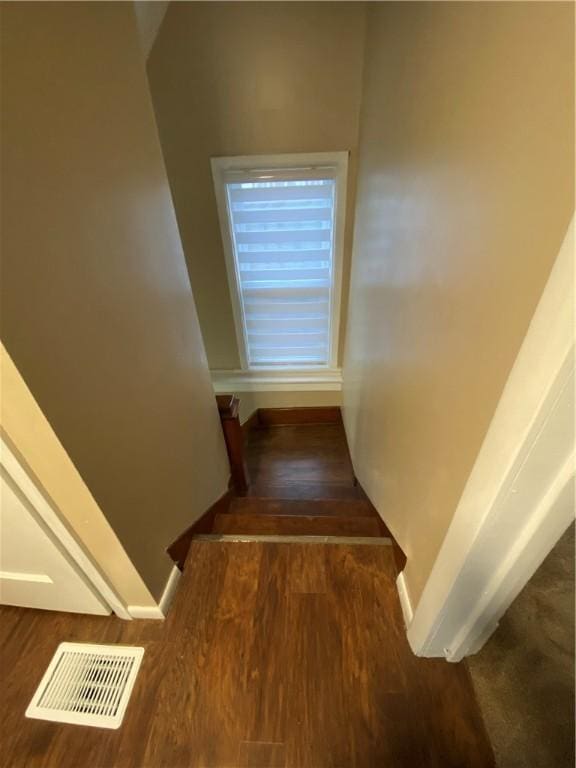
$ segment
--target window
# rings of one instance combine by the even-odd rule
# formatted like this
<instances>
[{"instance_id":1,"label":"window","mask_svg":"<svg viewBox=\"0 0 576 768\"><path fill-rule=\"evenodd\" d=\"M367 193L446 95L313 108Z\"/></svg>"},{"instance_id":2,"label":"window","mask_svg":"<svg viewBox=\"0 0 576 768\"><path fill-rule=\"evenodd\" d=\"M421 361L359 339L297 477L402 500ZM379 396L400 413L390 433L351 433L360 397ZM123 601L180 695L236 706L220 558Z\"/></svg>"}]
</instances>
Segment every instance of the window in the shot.
<instances>
[{"instance_id":1,"label":"window","mask_svg":"<svg viewBox=\"0 0 576 768\"><path fill-rule=\"evenodd\" d=\"M267 157L214 158L212 164L238 341L243 369L288 369L335 368L337 355L347 152Z\"/></svg>"}]
</instances>

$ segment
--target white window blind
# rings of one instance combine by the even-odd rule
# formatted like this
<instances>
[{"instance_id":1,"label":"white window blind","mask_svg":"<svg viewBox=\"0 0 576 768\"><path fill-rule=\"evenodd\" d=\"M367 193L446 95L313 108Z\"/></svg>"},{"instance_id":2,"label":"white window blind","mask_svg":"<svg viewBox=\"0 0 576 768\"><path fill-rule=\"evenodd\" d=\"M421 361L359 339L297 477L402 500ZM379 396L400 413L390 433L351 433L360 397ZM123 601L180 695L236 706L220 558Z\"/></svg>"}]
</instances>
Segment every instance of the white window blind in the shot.
<instances>
[{"instance_id":1,"label":"white window blind","mask_svg":"<svg viewBox=\"0 0 576 768\"><path fill-rule=\"evenodd\" d=\"M328 365L330 358L331 318L334 266L335 179L331 178L290 179L278 180L277 175L273 181L225 181L231 235L243 318L248 366L278 366L299 367Z\"/></svg>"}]
</instances>

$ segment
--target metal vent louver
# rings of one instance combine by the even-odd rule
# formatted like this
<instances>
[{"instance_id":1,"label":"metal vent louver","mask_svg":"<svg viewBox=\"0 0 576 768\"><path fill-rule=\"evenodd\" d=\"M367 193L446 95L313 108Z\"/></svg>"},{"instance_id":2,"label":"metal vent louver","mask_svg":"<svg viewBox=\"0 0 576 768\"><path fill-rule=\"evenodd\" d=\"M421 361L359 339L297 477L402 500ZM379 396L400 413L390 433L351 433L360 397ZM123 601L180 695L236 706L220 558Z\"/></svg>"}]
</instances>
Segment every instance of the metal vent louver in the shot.
<instances>
[{"instance_id":1,"label":"metal vent louver","mask_svg":"<svg viewBox=\"0 0 576 768\"><path fill-rule=\"evenodd\" d=\"M142 647L107 645L96 645L80 643L61 643L49 665L26 711L26 717L72 724L117 729L121 724L144 652Z\"/></svg>"}]
</instances>

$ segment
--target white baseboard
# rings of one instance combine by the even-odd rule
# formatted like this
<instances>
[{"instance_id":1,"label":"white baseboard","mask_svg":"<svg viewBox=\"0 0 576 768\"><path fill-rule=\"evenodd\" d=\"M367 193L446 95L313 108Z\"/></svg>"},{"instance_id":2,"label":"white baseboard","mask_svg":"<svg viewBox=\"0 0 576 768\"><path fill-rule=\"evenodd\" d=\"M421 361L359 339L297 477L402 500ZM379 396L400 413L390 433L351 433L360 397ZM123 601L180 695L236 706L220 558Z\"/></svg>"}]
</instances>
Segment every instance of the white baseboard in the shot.
<instances>
[{"instance_id":1,"label":"white baseboard","mask_svg":"<svg viewBox=\"0 0 576 768\"><path fill-rule=\"evenodd\" d=\"M174 565L168 579L164 590L159 602L160 609L165 617L167 614L178 586L182 573L176 564Z\"/></svg>"},{"instance_id":2,"label":"white baseboard","mask_svg":"<svg viewBox=\"0 0 576 768\"><path fill-rule=\"evenodd\" d=\"M405 624L407 629L410 625L413 618L413 612L412 603L404 576L403 572L399 573L396 583Z\"/></svg>"},{"instance_id":3,"label":"white baseboard","mask_svg":"<svg viewBox=\"0 0 576 768\"><path fill-rule=\"evenodd\" d=\"M170 573L161 597L157 606L128 606L128 610L132 619L139 619L164 620L178 586L179 581L182 574L178 567L174 565Z\"/></svg>"},{"instance_id":4,"label":"white baseboard","mask_svg":"<svg viewBox=\"0 0 576 768\"><path fill-rule=\"evenodd\" d=\"M159 606L128 606L128 610L132 619L144 619L163 620L165 617Z\"/></svg>"}]
</instances>

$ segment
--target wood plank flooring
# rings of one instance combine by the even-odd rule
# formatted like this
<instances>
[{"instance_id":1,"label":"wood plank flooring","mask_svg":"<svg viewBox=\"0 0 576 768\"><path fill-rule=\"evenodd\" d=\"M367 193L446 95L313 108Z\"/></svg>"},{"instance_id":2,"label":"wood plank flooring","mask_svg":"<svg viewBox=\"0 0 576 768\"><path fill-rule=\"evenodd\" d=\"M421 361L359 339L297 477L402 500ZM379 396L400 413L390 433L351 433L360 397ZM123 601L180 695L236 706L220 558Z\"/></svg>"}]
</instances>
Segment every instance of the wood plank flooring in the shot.
<instances>
[{"instance_id":1,"label":"wood plank flooring","mask_svg":"<svg viewBox=\"0 0 576 768\"><path fill-rule=\"evenodd\" d=\"M390 534L355 480L341 423L260 428L250 432L247 454L253 484L244 498L224 498L203 533L347 536L371 537L375 544L305 543L301 540L277 543L192 540L180 586L166 622L132 621L0 607L0 723L0 767L5 768L398 768L487 768L493 766L492 755L465 665L415 658L408 647L395 585L397 549L381 538ZM117 732L24 719L24 712L58 644L63 641L144 645L144 660L123 725Z\"/></svg>"},{"instance_id":2,"label":"wood plank flooring","mask_svg":"<svg viewBox=\"0 0 576 768\"><path fill-rule=\"evenodd\" d=\"M346 499L279 499L244 497L238 497L233 499L227 512L234 514L289 515L301 516L309 515L312 508L316 516L338 517L345 516L374 517L374 509L368 500Z\"/></svg>"},{"instance_id":3,"label":"wood plank flooring","mask_svg":"<svg viewBox=\"0 0 576 768\"><path fill-rule=\"evenodd\" d=\"M247 445L247 463L252 484L257 488L264 486L275 486L277 494L278 487L287 486L325 485L353 487L354 478L344 431L341 424L311 424L253 429L250 434Z\"/></svg>"},{"instance_id":4,"label":"wood plank flooring","mask_svg":"<svg viewBox=\"0 0 576 768\"><path fill-rule=\"evenodd\" d=\"M260 419L259 426L250 430L247 442L247 462L252 482L247 495L232 499L228 508L214 519L212 533L248 535L282 535L389 536L389 532L378 514L360 487L355 482L344 430L341 420L334 420L333 409L326 409L334 423L298 423L279 426L271 419L272 426L263 426ZM286 419L283 411L276 415L279 420Z\"/></svg>"},{"instance_id":5,"label":"wood plank flooring","mask_svg":"<svg viewBox=\"0 0 576 768\"><path fill-rule=\"evenodd\" d=\"M378 520L372 516L344 515L316 515L313 508L305 515L284 515L281 511L275 515L258 513L224 514L216 516L212 531L216 533L227 534L297 535L336 536L372 536L377 537L381 536Z\"/></svg>"},{"instance_id":6,"label":"wood plank flooring","mask_svg":"<svg viewBox=\"0 0 576 768\"><path fill-rule=\"evenodd\" d=\"M268 481L258 482L252 482L246 494L249 497L289 500L357 500L365 497L362 491L351 482L347 484L338 484L306 482L298 482L296 473L292 482L272 483Z\"/></svg>"},{"instance_id":7,"label":"wood plank flooring","mask_svg":"<svg viewBox=\"0 0 576 768\"><path fill-rule=\"evenodd\" d=\"M168 551L179 567L183 566L192 538L199 534L252 535L318 535L390 537L389 531L362 489L355 481L345 435L341 419L335 419L333 408L320 409L322 415L331 417L332 423L305 423L276 426L275 421L286 419L286 413L266 412L273 426L263 426L261 418L252 417L244 431L251 474L260 479L239 496L232 489L224 496L199 520L194 523L171 544ZM289 409L289 418L302 420L305 409ZM301 482L304 475L311 482ZM317 517L326 517L325 521L317 521Z\"/></svg>"},{"instance_id":8,"label":"wood plank flooring","mask_svg":"<svg viewBox=\"0 0 576 768\"><path fill-rule=\"evenodd\" d=\"M165 622L124 622L115 618L79 616L4 607L0 609L2 751L0 764L8 768L149 768L464 768L486 768L494 764L465 666L415 658L407 645L395 585L396 572L391 547L363 545L193 542L174 604ZM23 713L58 643L67 640L144 645L144 661L122 728L116 732L23 719Z\"/></svg>"}]
</instances>

